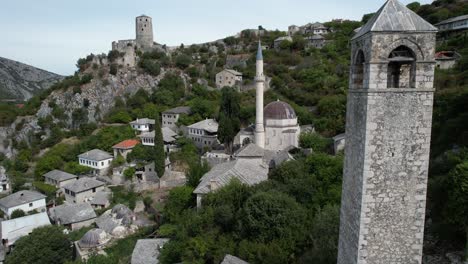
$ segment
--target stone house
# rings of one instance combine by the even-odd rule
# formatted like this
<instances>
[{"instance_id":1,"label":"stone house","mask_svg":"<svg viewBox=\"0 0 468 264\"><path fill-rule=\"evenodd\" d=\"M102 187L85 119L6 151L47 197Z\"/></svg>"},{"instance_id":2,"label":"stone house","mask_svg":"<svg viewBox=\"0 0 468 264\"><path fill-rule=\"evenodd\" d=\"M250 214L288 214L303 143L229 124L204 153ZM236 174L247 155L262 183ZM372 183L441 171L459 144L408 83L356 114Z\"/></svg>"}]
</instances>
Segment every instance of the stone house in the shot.
<instances>
[{"instance_id":1,"label":"stone house","mask_svg":"<svg viewBox=\"0 0 468 264\"><path fill-rule=\"evenodd\" d=\"M337 135L332 138L333 140L333 145L334 153L337 154L341 151L343 151L345 147L345 142L346 138L345 133L343 133L338 135Z\"/></svg>"},{"instance_id":2,"label":"stone house","mask_svg":"<svg viewBox=\"0 0 468 264\"><path fill-rule=\"evenodd\" d=\"M51 225L49 218L46 212L39 213L30 215L9 220L1 221L0 226L0 232L3 246L8 248L14 245L17 240L24 236L28 235L36 228Z\"/></svg>"},{"instance_id":3,"label":"stone house","mask_svg":"<svg viewBox=\"0 0 468 264\"><path fill-rule=\"evenodd\" d=\"M103 191L105 183L88 177L83 177L70 184L64 186L65 194L65 200L69 203L81 203L90 202L96 195L96 193Z\"/></svg>"},{"instance_id":4,"label":"stone house","mask_svg":"<svg viewBox=\"0 0 468 264\"><path fill-rule=\"evenodd\" d=\"M6 215L4 216L10 217L13 212L18 209L23 211L26 213L33 211L37 211L44 212L46 209L46 199L45 201L46 196L36 191L22 190L0 199L0 210Z\"/></svg>"},{"instance_id":5,"label":"stone house","mask_svg":"<svg viewBox=\"0 0 468 264\"><path fill-rule=\"evenodd\" d=\"M162 113L162 128L167 127L171 129L176 130L177 128L177 121L178 121L181 114L191 115L191 107L182 106L178 107L167 110Z\"/></svg>"},{"instance_id":6,"label":"stone house","mask_svg":"<svg viewBox=\"0 0 468 264\"><path fill-rule=\"evenodd\" d=\"M112 147L113 149L114 158L117 158L119 154L120 155L126 159L129 152L130 153L136 145L140 144L141 143L137 140L131 139L127 139L129 140L125 140L117 144Z\"/></svg>"},{"instance_id":7,"label":"stone house","mask_svg":"<svg viewBox=\"0 0 468 264\"><path fill-rule=\"evenodd\" d=\"M162 128L163 139L165 147L165 151L168 152L172 145L174 145L178 136L174 131L167 127L163 127L165 128ZM155 132L153 131L151 132L145 132L138 136L141 138L141 141L144 146L154 146L154 142Z\"/></svg>"},{"instance_id":8,"label":"stone house","mask_svg":"<svg viewBox=\"0 0 468 264\"><path fill-rule=\"evenodd\" d=\"M216 74L216 87L220 89L227 86L228 87L240 86L242 83L242 73L236 71L231 69L225 69L220 72Z\"/></svg>"},{"instance_id":9,"label":"stone house","mask_svg":"<svg viewBox=\"0 0 468 264\"><path fill-rule=\"evenodd\" d=\"M292 36L301 31L300 27L295 25L290 25L288 28L288 35L291 36Z\"/></svg>"},{"instance_id":10,"label":"stone house","mask_svg":"<svg viewBox=\"0 0 468 264\"><path fill-rule=\"evenodd\" d=\"M285 42L283 41L291 42L292 44L293 40L292 37L288 36L282 36L284 37L280 37L274 40L274 44L273 46L275 50L279 50L281 46L281 43Z\"/></svg>"},{"instance_id":11,"label":"stone house","mask_svg":"<svg viewBox=\"0 0 468 264\"><path fill-rule=\"evenodd\" d=\"M309 34L318 35L323 35L328 33L329 31L329 29L319 22L314 22L316 23L309 23L302 27L301 28L302 33L306 35L311 35Z\"/></svg>"},{"instance_id":12,"label":"stone house","mask_svg":"<svg viewBox=\"0 0 468 264\"><path fill-rule=\"evenodd\" d=\"M311 47L319 49L323 48L327 43L327 40L321 35L312 35L314 36L306 37L306 48L311 48Z\"/></svg>"},{"instance_id":13,"label":"stone house","mask_svg":"<svg viewBox=\"0 0 468 264\"><path fill-rule=\"evenodd\" d=\"M80 204L64 204L59 206L53 207L49 209L49 215L51 219L55 224L64 226L70 230L75 230L92 225L94 223L97 216L93 208L90 204L86 203L82 203Z\"/></svg>"},{"instance_id":14,"label":"stone house","mask_svg":"<svg viewBox=\"0 0 468 264\"><path fill-rule=\"evenodd\" d=\"M449 31L464 30L468 29L468 15L464 15L452 18L443 21L436 24L434 25L441 31Z\"/></svg>"},{"instance_id":15,"label":"stone house","mask_svg":"<svg viewBox=\"0 0 468 264\"><path fill-rule=\"evenodd\" d=\"M108 169L111 165L113 158L113 156L106 152L98 149L93 149L93 150L83 153L78 156L79 162L80 165L92 168L93 170L93 174L98 175L104 175L107 171Z\"/></svg>"},{"instance_id":16,"label":"stone house","mask_svg":"<svg viewBox=\"0 0 468 264\"><path fill-rule=\"evenodd\" d=\"M145 132L152 131L155 123L155 121L154 119L144 118L140 118L142 119L137 119L129 123L134 130L136 130L140 132Z\"/></svg>"},{"instance_id":17,"label":"stone house","mask_svg":"<svg viewBox=\"0 0 468 264\"><path fill-rule=\"evenodd\" d=\"M436 63L436 67L440 69L449 69L453 68L456 64L457 61L461 58L460 54L454 51L440 51L442 52L437 52L435 56Z\"/></svg>"},{"instance_id":18,"label":"stone house","mask_svg":"<svg viewBox=\"0 0 468 264\"><path fill-rule=\"evenodd\" d=\"M98 209L97 210L106 208L110 206L110 199L112 196L112 192L108 191L98 191L90 202L91 205L94 209Z\"/></svg>"},{"instance_id":19,"label":"stone house","mask_svg":"<svg viewBox=\"0 0 468 264\"><path fill-rule=\"evenodd\" d=\"M52 185L60 189L60 192L63 192L63 186L64 186L73 182L77 180L78 176L59 170L53 170L43 175L45 176L44 177L44 182L48 184Z\"/></svg>"},{"instance_id":20,"label":"stone house","mask_svg":"<svg viewBox=\"0 0 468 264\"><path fill-rule=\"evenodd\" d=\"M259 183L268 179L268 167L263 160L263 152L256 155L247 155L239 154L238 159L216 165L207 173L201 178L199 184L193 193L197 195L197 207L200 209L203 197L207 194L214 191L230 183L232 179L236 179L243 183L243 184L252 185Z\"/></svg>"},{"instance_id":21,"label":"stone house","mask_svg":"<svg viewBox=\"0 0 468 264\"><path fill-rule=\"evenodd\" d=\"M217 137L218 127L219 126L216 120L212 119L208 119L198 122L187 127L188 131L188 138L192 139L198 148L209 147L213 146L214 144L218 143Z\"/></svg>"}]
</instances>

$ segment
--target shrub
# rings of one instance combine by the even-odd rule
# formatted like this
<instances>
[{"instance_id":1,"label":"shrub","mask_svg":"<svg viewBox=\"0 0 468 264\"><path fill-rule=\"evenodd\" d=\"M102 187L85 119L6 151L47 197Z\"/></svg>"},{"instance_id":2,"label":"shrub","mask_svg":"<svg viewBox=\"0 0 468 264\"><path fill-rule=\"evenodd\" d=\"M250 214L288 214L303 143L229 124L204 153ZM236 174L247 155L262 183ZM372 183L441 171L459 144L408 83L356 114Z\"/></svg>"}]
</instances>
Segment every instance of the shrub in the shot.
<instances>
[{"instance_id":1,"label":"shrub","mask_svg":"<svg viewBox=\"0 0 468 264\"><path fill-rule=\"evenodd\" d=\"M118 71L118 65L114 63L113 62L110 66L110 71L108 72L112 75L116 75Z\"/></svg>"},{"instance_id":2,"label":"shrub","mask_svg":"<svg viewBox=\"0 0 468 264\"><path fill-rule=\"evenodd\" d=\"M134 167L131 167L126 169L125 170L123 174L124 176L127 180L132 180L135 173L136 172Z\"/></svg>"},{"instance_id":3,"label":"shrub","mask_svg":"<svg viewBox=\"0 0 468 264\"><path fill-rule=\"evenodd\" d=\"M300 136L299 142L301 147L304 148L312 148L314 152L315 151L322 152L326 152L331 144L331 140L324 137L317 133L302 133Z\"/></svg>"},{"instance_id":4,"label":"shrub","mask_svg":"<svg viewBox=\"0 0 468 264\"><path fill-rule=\"evenodd\" d=\"M13 211L10 218L13 219L21 217L24 217L26 214L23 210L19 209L17 209Z\"/></svg>"},{"instance_id":5,"label":"shrub","mask_svg":"<svg viewBox=\"0 0 468 264\"><path fill-rule=\"evenodd\" d=\"M147 59L143 59L139 64L140 67L146 71L144 72L146 72L154 76L156 76L160 74L161 70L161 68L158 62L153 60Z\"/></svg>"}]
</instances>

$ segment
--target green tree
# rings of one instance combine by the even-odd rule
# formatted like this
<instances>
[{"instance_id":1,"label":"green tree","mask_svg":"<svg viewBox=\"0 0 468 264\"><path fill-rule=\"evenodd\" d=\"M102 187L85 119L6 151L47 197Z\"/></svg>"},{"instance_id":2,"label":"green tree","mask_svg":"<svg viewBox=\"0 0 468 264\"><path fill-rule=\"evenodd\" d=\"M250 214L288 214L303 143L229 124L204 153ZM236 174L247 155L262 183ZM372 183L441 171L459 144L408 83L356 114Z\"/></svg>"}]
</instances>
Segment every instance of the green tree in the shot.
<instances>
[{"instance_id":1,"label":"green tree","mask_svg":"<svg viewBox=\"0 0 468 264\"><path fill-rule=\"evenodd\" d=\"M162 132L161 125L158 112L156 112L154 116L155 123L154 128L155 135L154 140L154 154L155 170L157 173L158 177L162 177L164 175L165 167L165 161L166 157L164 149L164 144Z\"/></svg>"},{"instance_id":2,"label":"green tree","mask_svg":"<svg viewBox=\"0 0 468 264\"><path fill-rule=\"evenodd\" d=\"M124 174L123 172L125 178L128 180L132 180L134 175L136 171L134 167L130 167L126 169L125 168Z\"/></svg>"},{"instance_id":3,"label":"green tree","mask_svg":"<svg viewBox=\"0 0 468 264\"><path fill-rule=\"evenodd\" d=\"M186 179L188 179L187 184L189 186L196 188L200 182L201 177L209 171L209 166L206 162L200 163L202 162L198 162L190 165L190 169Z\"/></svg>"},{"instance_id":4,"label":"green tree","mask_svg":"<svg viewBox=\"0 0 468 264\"><path fill-rule=\"evenodd\" d=\"M240 128L240 121L239 117L240 113L240 97L239 93L232 88L224 87L222 90L220 109L219 116L219 120L218 139L225 144L225 148L232 154L232 145L234 138L238 132Z\"/></svg>"},{"instance_id":5,"label":"green tree","mask_svg":"<svg viewBox=\"0 0 468 264\"><path fill-rule=\"evenodd\" d=\"M164 214L166 218L170 221L176 221L182 210L187 209L193 206L195 202L193 192L194 188L189 186L179 186L181 187L176 187L170 190L167 202L164 207Z\"/></svg>"},{"instance_id":6,"label":"green tree","mask_svg":"<svg viewBox=\"0 0 468 264\"><path fill-rule=\"evenodd\" d=\"M180 54L175 58L175 62L176 66L182 69L187 69L185 68L189 67L192 62L192 58L188 55L184 54Z\"/></svg>"},{"instance_id":7,"label":"green tree","mask_svg":"<svg viewBox=\"0 0 468 264\"><path fill-rule=\"evenodd\" d=\"M449 196L448 205L445 211L447 221L453 225L462 232L465 232L465 259L468 259L468 159L463 162L459 164L454 168L450 171L449 176L450 179L449 182L450 191Z\"/></svg>"},{"instance_id":8,"label":"green tree","mask_svg":"<svg viewBox=\"0 0 468 264\"><path fill-rule=\"evenodd\" d=\"M327 152L330 146L331 142L331 140L324 137L317 133L301 133L299 140L299 143L302 148L312 148L313 151L320 152Z\"/></svg>"},{"instance_id":9,"label":"green tree","mask_svg":"<svg viewBox=\"0 0 468 264\"><path fill-rule=\"evenodd\" d=\"M48 226L35 229L33 231L30 235L23 237L16 241L15 246L15 250L10 253L6 258L6 263L23 264L37 263L38 264L59 264L72 259L73 248L71 242L63 232L62 228L55 226Z\"/></svg>"},{"instance_id":10,"label":"green tree","mask_svg":"<svg viewBox=\"0 0 468 264\"><path fill-rule=\"evenodd\" d=\"M274 191L267 192L259 192L251 196L245 203L243 211L244 215L241 221L245 237L253 239L259 242L265 242L277 239L281 239L285 241L291 241L298 236L298 234L304 230L305 218L304 209L292 198L283 193Z\"/></svg>"},{"instance_id":11,"label":"green tree","mask_svg":"<svg viewBox=\"0 0 468 264\"><path fill-rule=\"evenodd\" d=\"M13 219L25 216L26 214L23 210L19 209L15 209L12 213L10 218Z\"/></svg>"}]
</instances>

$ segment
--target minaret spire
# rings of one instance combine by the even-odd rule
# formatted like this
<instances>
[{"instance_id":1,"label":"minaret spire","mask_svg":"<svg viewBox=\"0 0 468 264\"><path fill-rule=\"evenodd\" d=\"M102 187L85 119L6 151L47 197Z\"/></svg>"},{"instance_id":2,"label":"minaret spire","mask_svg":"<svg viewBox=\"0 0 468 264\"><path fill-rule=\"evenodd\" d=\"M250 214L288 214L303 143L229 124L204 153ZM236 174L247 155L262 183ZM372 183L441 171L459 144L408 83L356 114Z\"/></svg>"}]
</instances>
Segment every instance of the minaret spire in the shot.
<instances>
[{"instance_id":1,"label":"minaret spire","mask_svg":"<svg viewBox=\"0 0 468 264\"><path fill-rule=\"evenodd\" d=\"M265 79L263 71L263 59L261 42L259 40L258 45L258 49L256 57L256 74L255 78L256 86L256 111L255 134L255 144L263 149L265 146L265 135L263 109L264 102L263 98L264 94L264 87Z\"/></svg>"}]
</instances>

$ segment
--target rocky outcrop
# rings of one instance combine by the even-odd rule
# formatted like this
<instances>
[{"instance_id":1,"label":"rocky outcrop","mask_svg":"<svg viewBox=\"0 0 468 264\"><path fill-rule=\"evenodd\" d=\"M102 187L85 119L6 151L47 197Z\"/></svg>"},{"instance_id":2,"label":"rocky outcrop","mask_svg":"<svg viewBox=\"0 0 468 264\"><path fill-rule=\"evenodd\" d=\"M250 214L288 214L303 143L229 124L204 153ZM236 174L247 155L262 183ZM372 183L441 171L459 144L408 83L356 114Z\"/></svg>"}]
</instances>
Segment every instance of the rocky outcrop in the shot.
<instances>
[{"instance_id":1,"label":"rocky outcrop","mask_svg":"<svg viewBox=\"0 0 468 264\"><path fill-rule=\"evenodd\" d=\"M4 100L8 99L13 100L28 100L35 94L50 87L55 83L64 78L62 76L15 61L0 57L0 100Z\"/></svg>"},{"instance_id":2,"label":"rocky outcrop","mask_svg":"<svg viewBox=\"0 0 468 264\"><path fill-rule=\"evenodd\" d=\"M155 89L161 79L165 74L164 69L159 76L154 76L147 74L142 74L133 68L128 68L120 71L116 76L111 75L107 75L101 78L96 77L88 84L81 86L81 92L77 92L73 89L59 90L52 92L50 96L44 100L37 114L37 117L45 117L52 112L51 101L62 109L67 117L66 124L72 125L72 114L75 110L83 108L87 110L87 118L88 122L98 122L103 116L109 112L114 105L116 98L125 99L125 95L132 95L142 88L150 93L154 87Z\"/></svg>"}]
</instances>

